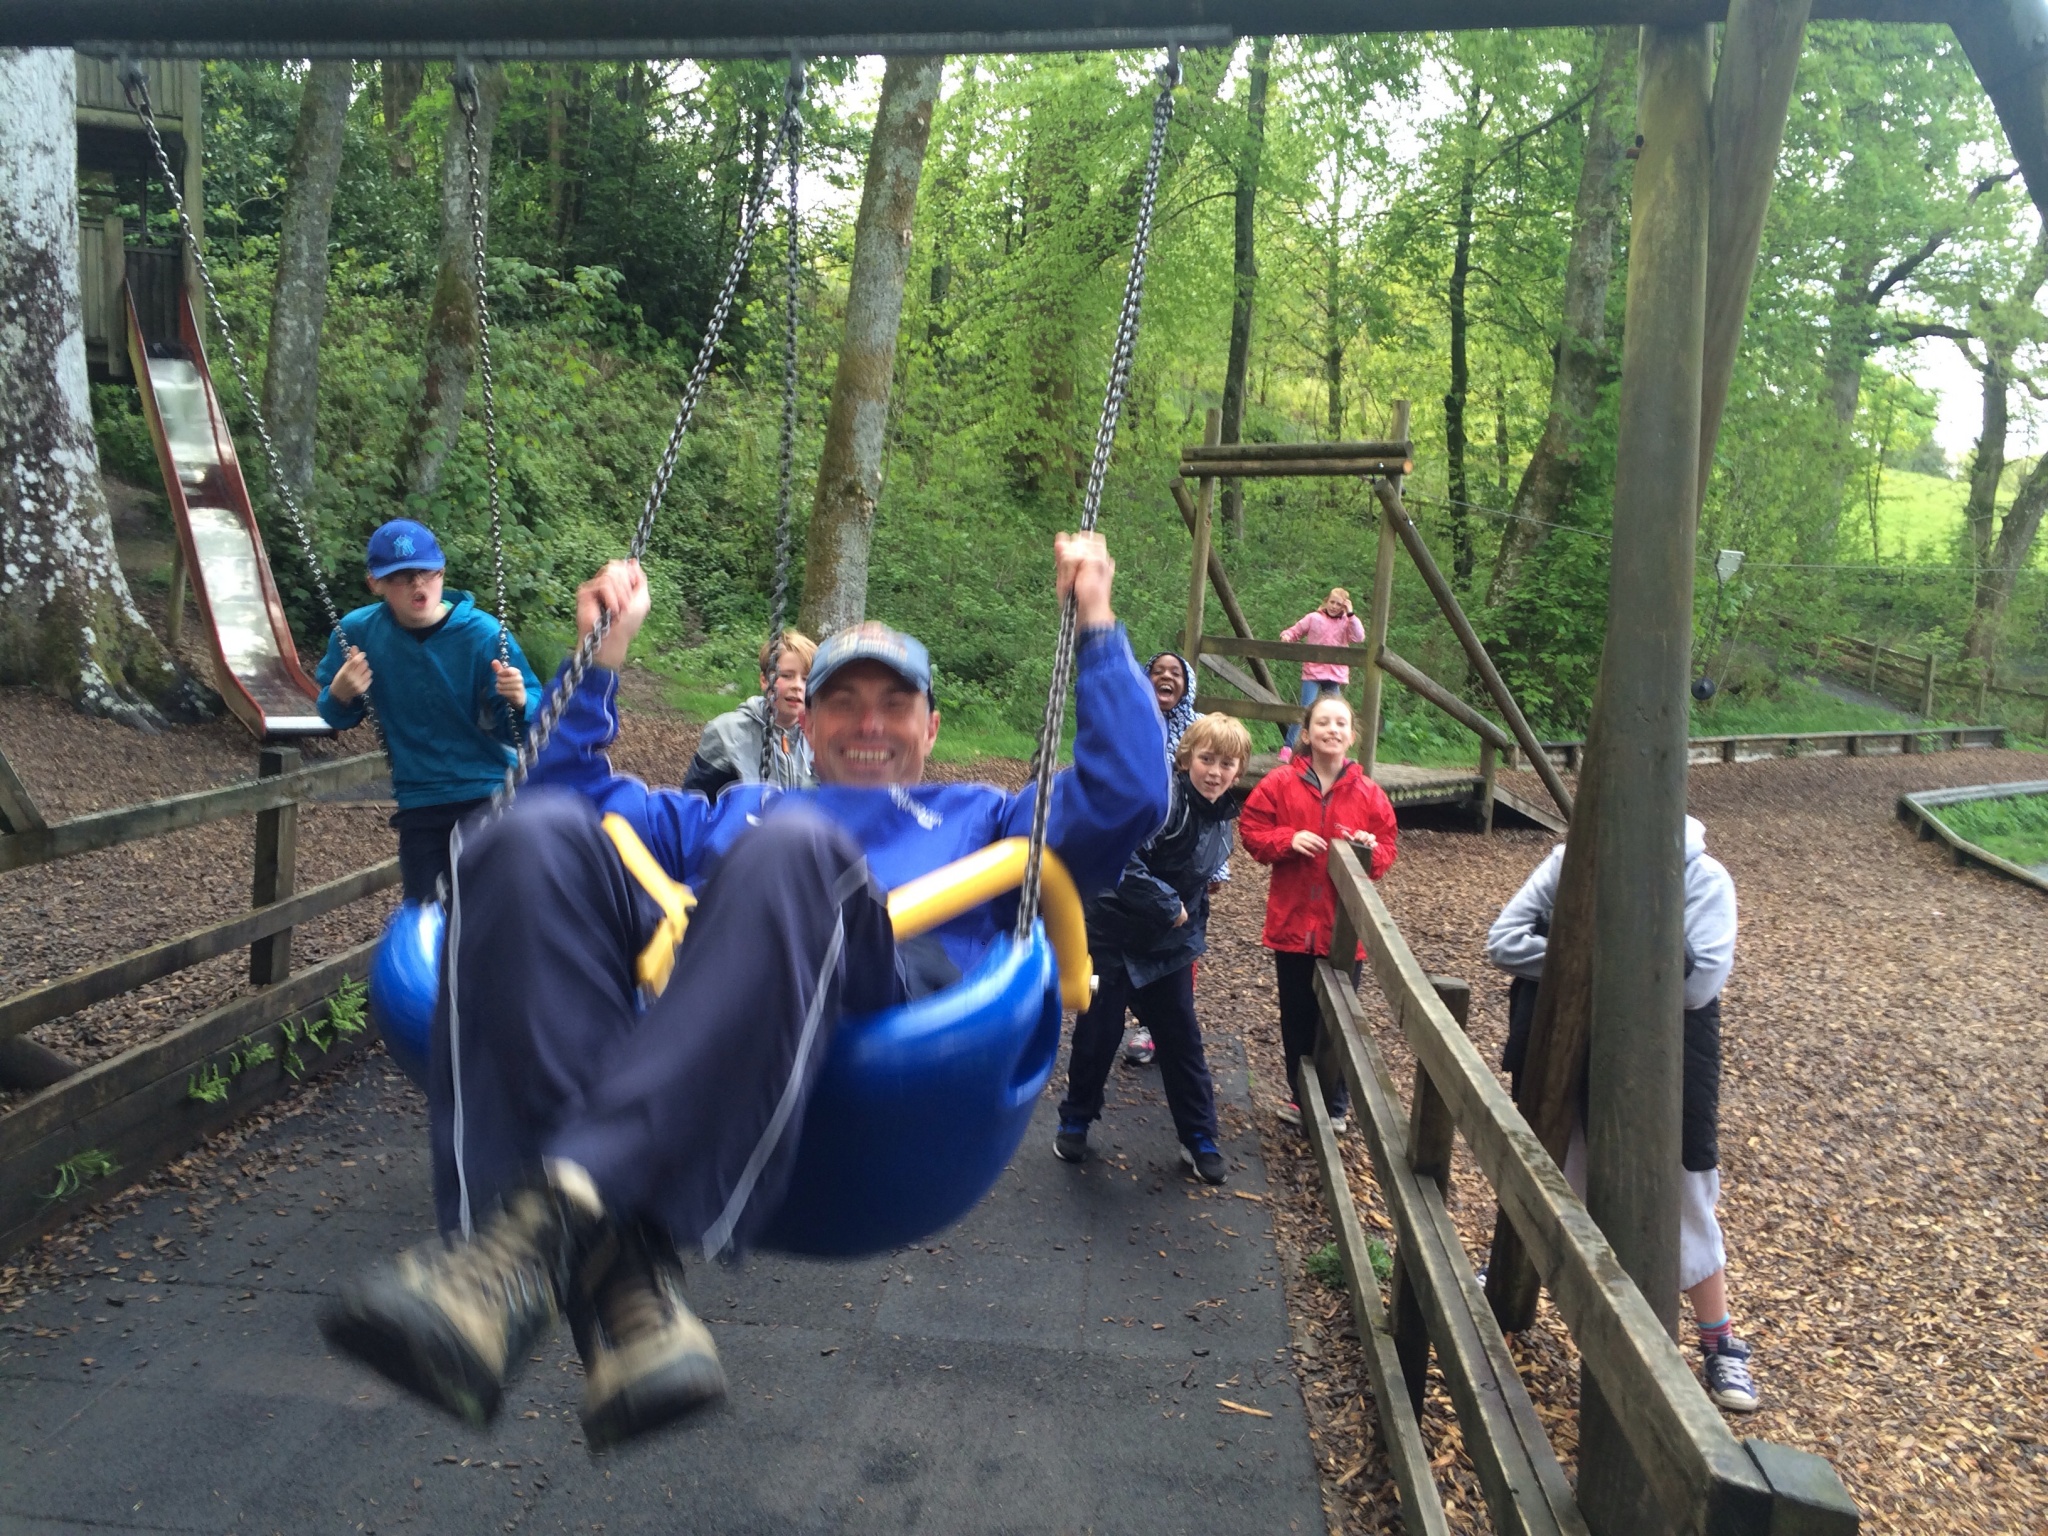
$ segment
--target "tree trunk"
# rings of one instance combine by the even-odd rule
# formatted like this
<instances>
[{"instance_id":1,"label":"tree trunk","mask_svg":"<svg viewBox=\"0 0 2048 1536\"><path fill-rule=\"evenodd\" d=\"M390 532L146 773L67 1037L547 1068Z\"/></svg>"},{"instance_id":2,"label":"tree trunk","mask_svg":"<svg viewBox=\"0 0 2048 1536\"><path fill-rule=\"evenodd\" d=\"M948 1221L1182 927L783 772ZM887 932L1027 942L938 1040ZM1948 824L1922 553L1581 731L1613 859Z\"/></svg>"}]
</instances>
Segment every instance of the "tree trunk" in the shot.
<instances>
[{"instance_id":1,"label":"tree trunk","mask_svg":"<svg viewBox=\"0 0 2048 1536\"><path fill-rule=\"evenodd\" d=\"M2008 428L2009 352L1986 338L1986 365L1982 371L1982 425L1973 457L1965 510L1975 564L1982 569L1991 550L1996 518L1996 498L2005 465Z\"/></svg>"},{"instance_id":2,"label":"tree trunk","mask_svg":"<svg viewBox=\"0 0 2048 1536\"><path fill-rule=\"evenodd\" d=\"M184 676L137 612L117 559L109 513L100 483L89 397L79 273L75 55L69 50L0 50L0 273L6 320L0 327L0 683L35 685L76 702L83 710L142 727L204 714L203 693Z\"/></svg>"},{"instance_id":3,"label":"tree trunk","mask_svg":"<svg viewBox=\"0 0 2048 1536\"><path fill-rule=\"evenodd\" d=\"M1980 576L1970 627L1965 641L1965 654L1989 662L1995 654L2000 626L2014 589L2018 573L2027 566L2048 504L2048 453L2038 457L2003 519L1988 567Z\"/></svg>"},{"instance_id":4,"label":"tree trunk","mask_svg":"<svg viewBox=\"0 0 2048 1536\"><path fill-rule=\"evenodd\" d=\"M1477 177L1477 165L1469 152L1462 165L1459 185L1453 259L1447 296L1449 309L1450 387L1444 398L1448 510L1452 533L1454 578L1461 590L1469 586L1475 560L1468 513L1469 493L1466 464L1467 437L1465 419L1469 385L1467 297ZM1468 99L1468 119L1477 114L1477 85Z\"/></svg>"},{"instance_id":5,"label":"tree trunk","mask_svg":"<svg viewBox=\"0 0 2048 1536\"><path fill-rule=\"evenodd\" d=\"M1342 441L1345 417L1343 370L1347 352L1346 313L1343 284L1342 210L1346 184L1346 145L1341 141L1337 153L1332 156L1332 185L1325 257L1322 363L1326 393L1326 424L1329 441Z\"/></svg>"},{"instance_id":6,"label":"tree trunk","mask_svg":"<svg viewBox=\"0 0 2048 1536\"><path fill-rule=\"evenodd\" d=\"M919 184L944 67L943 56L906 56L887 59L856 226L845 335L839 353L807 542L803 598L798 623L819 637L858 622L864 617L870 542L882 480L883 456L897 341Z\"/></svg>"},{"instance_id":7,"label":"tree trunk","mask_svg":"<svg viewBox=\"0 0 2048 1536\"><path fill-rule=\"evenodd\" d=\"M1245 141L1237 160L1234 194L1234 287L1228 357L1221 403L1221 443L1235 443L1241 440L1246 381L1258 273L1255 254L1255 214L1263 151L1272 44L1272 38L1256 38L1253 45L1247 82L1247 117ZM1242 484L1233 480L1223 486L1223 513L1233 538L1241 542L1244 536Z\"/></svg>"},{"instance_id":8,"label":"tree trunk","mask_svg":"<svg viewBox=\"0 0 2048 1536\"><path fill-rule=\"evenodd\" d=\"M548 71L546 141L548 172L549 227L552 239L558 248L564 243L567 183L566 154L568 116L564 66L554 64Z\"/></svg>"},{"instance_id":9,"label":"tree trunk","mask_svg":"<svg viewBox=\"0 0 2048 1536\"><path fill-rule=\"evenodd\" d=\"M440 191L441 211L440 266L427 330L421 385L401 440L397 465L398 492L409 502L423 501L435 492L461 423L468 384L477 357L476 289L481 277L476 268L469 201L469 173L465 121L459 108L451 108L446 135ZM493 63L476 66L479 103L477 117L478 179L483 190L483 217L488 224L491 139L506 88L503 66Z\"/></svg>"},{"instance_id":10,"label":"tree trunk","mask_svg":"<svg viewBox=\"0 0 2048 1536\"><path fill-rule=\"evenodd\" d=\"M1621 204L1621 155L1631 108L1636 29L1615 27L1603 32L1595 88L1586 108L1586 138L1565 277L1561 328L1556 347L1550 402L1544 429L1518 484L1511 510L1519 520L1506 523L1490 584L1488 603L1499 604L1516 587L1525 559L1543 542L1572 493L1581 466L1587 428L1610 363L1606 335L1607 296L1613 268L1613 242Z\"/></svg>"},{"instance_id":11,"label":"tree trunk","mask_svg":"<svg viewBox=\"0 0 2048 1536\"><path fill-rule=\"evenodd\" d=\"M381 62L381 104L384 127L389 140L389 164L394 175L409 178L417 169L406 121L424 86L424 64L418 60L388 59Z\"/></svg>"},{"instance_id":12,"label":"tree trunk","mask_svg":"<svg viewBox=\"0 0 2048 1536\"><path fill-rule=\"evenodd\" d=\"M343 133L353 74L351 60L318 60L311 65L304 83L300 115L289 162L263 384L264 410L290 491L303 503L312 487L317 419L319 349L327 296L329 228L343 145Z\"/></svg>"}]
</instances>

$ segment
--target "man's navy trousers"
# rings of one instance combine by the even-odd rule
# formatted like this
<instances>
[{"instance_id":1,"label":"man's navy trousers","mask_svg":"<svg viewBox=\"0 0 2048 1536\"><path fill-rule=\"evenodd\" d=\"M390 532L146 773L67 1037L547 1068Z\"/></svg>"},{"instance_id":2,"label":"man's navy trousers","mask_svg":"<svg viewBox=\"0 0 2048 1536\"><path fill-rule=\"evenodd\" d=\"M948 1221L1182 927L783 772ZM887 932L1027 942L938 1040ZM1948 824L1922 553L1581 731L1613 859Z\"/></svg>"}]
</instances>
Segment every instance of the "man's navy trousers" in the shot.
<instances>
[{"instance_id":1,"label":"man's navy trousers","mask_svg":"<svg viewBox=\"0 0 2048 1536\"><path fill-rule=\"evenodd\" d=\"M840 1014L884 1008L901 999L890 920L859 846L842 830L805 809L789 807L743 835L703 891L665 992L642 1007L634 967L662 914L624 867L590 800L574 793L528 790L502 819L462 829L429 1081L437 1216L444 1231L465 1228L552 1157L587 1169L612 1213L659 1222L677 1242L715 1253L741 1247L769 1221L786 1187L810 1089Z\"/></svg>"}]
</instances>

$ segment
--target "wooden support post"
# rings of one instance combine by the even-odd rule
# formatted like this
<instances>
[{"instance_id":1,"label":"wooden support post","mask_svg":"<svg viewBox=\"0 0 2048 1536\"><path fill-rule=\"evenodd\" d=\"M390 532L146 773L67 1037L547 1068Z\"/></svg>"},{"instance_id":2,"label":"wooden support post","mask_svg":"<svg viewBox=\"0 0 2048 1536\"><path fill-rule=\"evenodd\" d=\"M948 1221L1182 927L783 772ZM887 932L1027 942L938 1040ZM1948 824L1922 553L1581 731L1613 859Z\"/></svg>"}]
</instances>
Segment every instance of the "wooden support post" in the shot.
<instances>
[{"instance_id":1,"label":"wooden support post","mask_svg":"<svg viewBox=\"0 0 2048 1536\"><path fill-rule=\"evenodd\" d=\"M1867 682L1867 691L1875 693L1877 686L1881 649L1876 643L1872 641L1870 649L1870 661Z\"/></svg>"},{"instance_id":2,"label":"wooden support post","mask_svg":"<svg viewBox=\"0 0 2048 1536\"><path fill-rule=\"evenodd\" d=\"M1722 743L1721 757L1724 763L1731 764L1738 762L1739 738L1730 738Z\"/></svg>"},{"instance_id":3,"label":"wooden support post","mask_svg":"<svg viewBox=\"0 0 2048 1536\"><path fill-rule=\"evenodd\" d=\"M1182 652L1192 662L1198 652L1198 643L1202 630L1212 531L1212 511L1216 485L1215 477L1205 476L1199 480L1195 526L1193 532L1194 544ZM1206 413L1204 443L1212 445L1220 441L1221 411L1213 408Z\"/></svg>"},{"instance_id":4,"label":"wooden support post","mask_svg":"<svg viewBox=\"0 0 2048 1536\"><path fill-rule=\"evenodd\" d=\"M1477 673L1563 815L1569 820L1572 813L1572 798L1463 611L1455 595L1400 500L1398 489L1388 480L1380 480L1374 486L1389 519L1464 648L1469 662Z\"/></svg>"},{"instance_id":5,"label":"wooden support post","mask_svg":"<svg viewBox=\"0 0 2048 1536\"><path fill-rule=\"evenodd\" d=\"M1499 760L1499 750L1492 742L1482 740L1480 751L1480 779L1478 817L1478 829L1481 835L1490 837L1493 827Z\"/></svg>"},{"instance_id":6,"label":"wooden support post","mask_svg":"<svg viewBox=\"0 0 2048 1536\"><path fill-rule=\"evenodd\" d=\"M169 595L167 612L166 637L168 648L175 652L180 644L187 597L187 571L182 543L174 540L173 545Z\"/></svg>"},{"instance_id":7,"label":"wooden support post","mask_svg":"<svg viewBox=\"0 0 2048 1536\"><path fill-rule=\"evenodd\" d=\"M102 255L106 294L104 311L106 360L109 376L116 380L127 378L130 372L126 343L127 328L124 291L125 267L125 230L122 218L117 214L107 214L102 220L101 235Z\"/></svg>"},{"instance_id":8,"label":"wooden support post","mask_svg":"<svg viewBox=\"0 0 2048 1536\"><path fill-rule=\"evenodd\" d=\"M47 823L25 787L8 762L4 754L0 752L0 833L20 833L45 828Z\"/></svg>"},{"instance_id":9,"label":"wooden support post","mask_svg":"<svg viewBox=\"0 0 2048 1536\"><path fill-rule=\"evenodd\" d=\"M1707 290L1703 347L1701 424L1697 482L1699 502L1703 503L1718 433L1734 370L1777 159L1780 153L1811 0L1732 0L1725 23L1711 106L1712 159L1708 223Z\"/></svg>"},{"instance_id":10,"label":"wooden support post","mask_svg":"<svg viewBox=\"0 0 2048 1536\"><path fill-rule=\"evenodd\" d=\"M262 907L295 895L296 864L299 805L295 802L258 813L256 820L252 906ZM285 980L291 969L291 929L252 943L250 951L250 979L259 986ZM267 778L298 770L302 756L296 749L265 747L260 756L259 777Z\"/></svg>"},{"instance_id":11,"label":"wooden support post","mask_svg":"<svg viewBox=\"0 0 2048 1536\"><path fill-rule=\"evenodd\" d=\"M1235 634L1241 638L1252 639L1256 637L1237 599L1222 562L1212 545L1207 560L1209 580ZM1169 489L1191 536L1198 522L1198 511L1184 480L1177 478L1169 483ZM1250 670L1261 686L1277 696L1278 692L1266 663L1261 657L1246 658ZM1200 659L1190 652L1187 658L1193 663Z\"/></svg>"},{"instance_id":12,"label":"wooden support post","mask_svg":"<svg viewBox=\"0 0 2048 1536\"><path fill-rule=\"evenodd\" d=\"M1418 1176L1434 1180L1440 1193L1447 1195L1456 1130L1453 1113L1423 1066L1418 1062L1414 1075L1408 1143L1410 1164ZM1420 1415L1429 1362L1430 1344L1425 1313L1408 1265L1397 1259L1392 1281L1391 1328L1413 1407ZM1430 983L1462 1030L1468 1025L1471 992L1469 984L1459 979L1431 975Z\"/></svg>"},{"instance_id":13,"label":"wooden support post","mask_svg":"<svg viewBox=\"0 0 2048 1536\"><path fill-rule=\"evenodd\" d=\"M1587 1207L1660 1322L1675 1329L1677 1319L1684 926L1683 838L1697 501L1672 487L1695 488L1699 463L1707 274L1711 36L1708 27L1646 27L1642 30L1638 122L1641 149L1634 176L1623 369L1617 441L1608 629L1589 742L1599 793L1587 821L1574 829L1592 848L1593 924L1570 939L1591 946L1588 1020ZM1579 1502L1594 1536L1642 1536L1671 1529L1621 1425L1627 1404L1611 1403L1590 1371L1582 1381Z\"/></svg>"},{"instance_id":14,"label":"wooden support post","mask_svg":"<svg viewBox=\"0 0 2048 1536\"><path fill-rule=\"evenodd\" d=\"M1397 534L1384 507L1379 517L1376 559L1365 638L1366 660L1363 676L1363 693L1359 716L1359 759L1366 775L1371 778L1377 765L1377 746L1383 715L1383 671L1379 658L1387 637L1390 620ZM1394 401L1394 437L1405 442L1409 435L1410 401ZM1392 477L1392 482L1398 489L1399 477Z\"/></svg>"},{"instance_id":15,"label":"wooden support post","mask_svg":"<svg viewBox=\"0 0 2048 1536\"><path fill-rule=\"evenodd\" d=\"M1937 661L1935 653L1930 650L1924 660L1924 671L1920 699L1919 711L1923 718L1931 718L1934 712L1934 701Z\"/></svg>"}]
</instances>

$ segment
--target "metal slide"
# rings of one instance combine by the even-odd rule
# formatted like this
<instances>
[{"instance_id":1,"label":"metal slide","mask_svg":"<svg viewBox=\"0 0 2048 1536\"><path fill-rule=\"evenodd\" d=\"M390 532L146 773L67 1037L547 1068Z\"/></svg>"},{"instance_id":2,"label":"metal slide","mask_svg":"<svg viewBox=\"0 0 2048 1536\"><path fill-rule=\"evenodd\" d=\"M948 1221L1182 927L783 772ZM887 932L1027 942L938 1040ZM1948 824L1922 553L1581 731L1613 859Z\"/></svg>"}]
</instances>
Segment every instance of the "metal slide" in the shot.
<instances>
[{"instance_id":1,"label":"metal slide","mask_svg":"<svg viewBox=\"0 0 2048 1536\"><path fill-rule=\"evenodd\" d=\"M181 296L177 303L178 337L145 338L133 294L123 285L128 348L163 477L180 547L216 663L216 684L232 711L260 740L334 734L313 708L319 690L302 668L268 562L235 451L210 378L189 299Z\"/></svg>"}]
</instances>

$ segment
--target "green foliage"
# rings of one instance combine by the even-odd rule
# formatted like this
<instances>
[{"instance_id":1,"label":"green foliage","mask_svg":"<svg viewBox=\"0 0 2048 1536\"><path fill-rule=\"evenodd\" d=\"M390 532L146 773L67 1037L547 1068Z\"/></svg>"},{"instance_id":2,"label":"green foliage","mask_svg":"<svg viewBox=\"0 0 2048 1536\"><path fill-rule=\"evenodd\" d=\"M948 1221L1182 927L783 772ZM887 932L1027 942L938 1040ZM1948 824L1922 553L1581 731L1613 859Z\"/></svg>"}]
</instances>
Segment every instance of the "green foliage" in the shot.
<instances>
[{"instance_id":1,"label":"green foliage","mask_svg":"<svg viewBox=\"0 0 2048 1536\"><path fill-rule=\"evenodd\" d=\"M1938 819L1956 834L2005 859L2026 866L2048 864L2048 795L2022 795L1967 801L1932 808Z\"/></svg>"},{"instance_id":2,"label":"green foliage","mask_svg":"<svg viewBox=\"0 0 2048 1536\"><path fill-rule=\"evenodd\" d=\"M1797 678L1774 679L1766 676L1758 687L1735 693L1725 690L1705 704L1693 704L1691 734L1701 736L1900 729L1908 723L1900 714L1888 709L1842 700L1813 684Z\"/></svg>"},{"instance_id":3,"label":"green foliage","mask_svg":"<svg viewBox=\"0 0 2048 1536\"><path fill-rule=\"evenodd\" d=\"M224 1072L218 1064L209 1063L196 1074L188 1075L187 1097L195 1101L208 1104L219 1104L226 1100L231 1082L231 1074Z\"/></svg>"},{"instance_id":4,"label":"green foliage","mask_svg":"<svg viewBox=\"0 0 2048 1536\"><path fill-rule=\"evenodd\" d=\"M53 1188L41 1197L47 1203L67 1198L91 1183L117 1172L119 1167L108 1152L92 1147L59 1162L55 1170L56 1182Z\"/></svg>"},{"instance_id":5,"label":"green foliage","mask_svg":"<svg viewBox=\"0 0 2048 1536\"><path fill-rule=\"evenodd\" d=\"M1304 1267L1309 1276L1321 1284L1332 1289L1343 1289L1345 1279L1341 1258L1337 1245L1332 1241L1309 1255L1305 1261Z\"/></svg>"},{"instance_id":6,"label":"green foliage","mask_svg":"<svg viewBox=\"0 0 2048 1536\"><path fill-rule=\"evenodd\" d=\"M1557 30L1419 38L1282 39L1277 46L1255 229L1260 270L1245 435L1274 442L1382 434L1396 398L1414 402L1409 503L1442 564L1469 537L1479 573L1465 605L1533 723L1547 735L1584 730L1605 635L1617 380L1595 411L1574 496L1497 606L1486 606L1484 575L1545 416L1596 34ZM1750 557L1724 594L1701 569L1694 605L1702 668L1741 684L1700 719L1835 719L1832 703L1772 683L1828 631L1921 643L1965 632L1974 595L1957 478L1945 478L1925 394L1906 377L1914 336L2003 324L2028 361L2028 310L1980 301L2012 290L2032 237L2022 188L1985 179L2007 156L1988 106L1947 30L1826 22L1813 26L1698 544ZM1115 324L1150 118L1149 53L958 58L936 111L916 220L870 571L869 612L923 636L937 663L945 757L1027 753L1051 668L1050 535L1074 524ZM543 671L569 647L574 585L626 547L732 245L744 190L781 94L779 64L510 63L492 164L490 258L511 620ZM491 578L477 394L434 496L403 508L394 481L440 255L439 175L452 102L447 67L435 64L404 119L386 123L376 65L362 65L347 124L322 359L313 525L345 606L361 591L363 539L401 509L434 525L450 554L450 584L489 598ZM1232 282L1232 185L1247 139L1241 52L1191 50L1166 151L1136 366L1110 469L1102 520L1119 562L1118 607L1141 654L1179 642L1190 545L1166 483L1221 391ZM763 237L647 552L657 602L639 649L685 709L709 715L746 690L769 605L780 385L779 237ZM207 65L208 241L232 327L260 378L300 66ZM804 219L797 468L799 549L841 331L871 77L842 62L814 70ZM1216 544L1256 632L1274 636L1334 584L1369 590L1376 510L1356 483L1251 481L1242 536L1219 527ZM1467 503L1446 502L1447 281L1462 187L1472 186ZM1399 563L1390 644L1477 703L1462 653L1407 562ZM1471 762L1471 736L1393 689L1381 749L1392 761ZM275 570L301 634L321 633L310 580L265 488L260 454L244 454ZM102 454L113 472L153 485L156 468L129 388L94 390ZM2028 574L2006 619L2013 652L2048 653L2048 577ZM1618 250L1608 328L1622 331L1626 251ZM1936 250L1871 297L1935 233ZM321 1049L340 1027L328 1020L303 1032Z\"/></svg>"}]
</instances>

